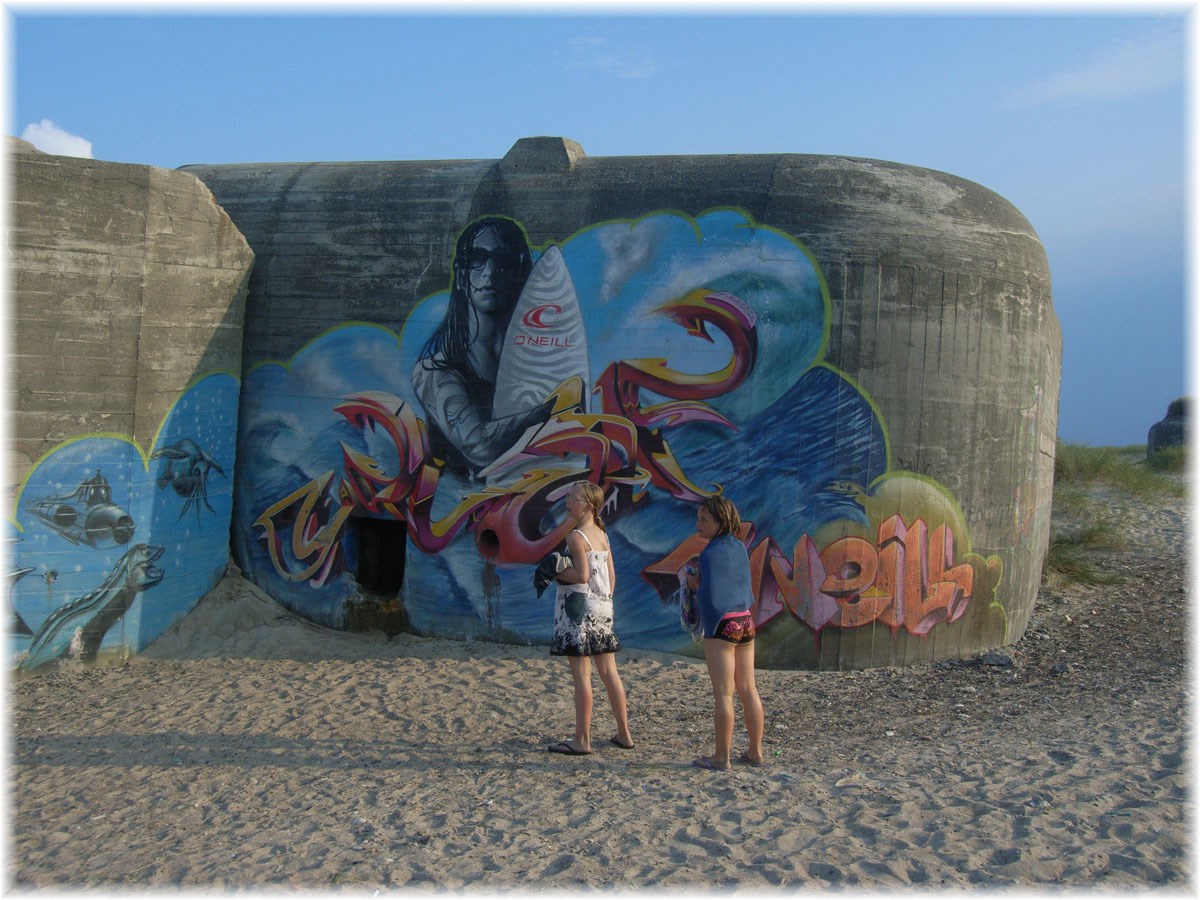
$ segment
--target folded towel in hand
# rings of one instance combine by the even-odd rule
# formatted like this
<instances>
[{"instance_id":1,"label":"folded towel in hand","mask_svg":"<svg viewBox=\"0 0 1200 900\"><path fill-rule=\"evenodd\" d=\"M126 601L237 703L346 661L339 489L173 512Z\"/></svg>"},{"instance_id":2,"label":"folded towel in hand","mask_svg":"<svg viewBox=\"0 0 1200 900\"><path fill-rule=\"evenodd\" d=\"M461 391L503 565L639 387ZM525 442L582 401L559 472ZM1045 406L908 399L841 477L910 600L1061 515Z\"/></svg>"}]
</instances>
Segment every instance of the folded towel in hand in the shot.
<instances>
[{"instance_id":1,"label":"folded towel in hand","mask_svg":"<svg viewBox=\"0 0 1200 900\"><path fill-rule=\"evenodd\" d=\"M534 575L534 585L536 594L539 598L546 588L555 579L555 575L572 565L569 554L554 552L545 557L536 567Z\"/></svg>"}]
</instances>

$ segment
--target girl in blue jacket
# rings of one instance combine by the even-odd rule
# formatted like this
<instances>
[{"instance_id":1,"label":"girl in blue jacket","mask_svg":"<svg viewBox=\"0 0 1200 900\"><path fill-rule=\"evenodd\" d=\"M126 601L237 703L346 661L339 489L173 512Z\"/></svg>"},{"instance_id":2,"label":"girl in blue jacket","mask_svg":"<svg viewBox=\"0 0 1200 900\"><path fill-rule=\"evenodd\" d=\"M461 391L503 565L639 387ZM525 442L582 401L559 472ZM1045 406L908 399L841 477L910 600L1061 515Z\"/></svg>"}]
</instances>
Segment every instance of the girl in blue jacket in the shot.
<instances>
[{"instance_id":1,"label":"girl in blue jacket","mask_svg":"<svg viewBox=\"0 0 1200 900\"><path fill-rule=\"evenodd\" d=\"M697 593L697 605L704 636L705 658L713 689L715 744L713 755L696 757L692 765L709 770L729 770L735 716L732 698L735 690L741 703L749 745L737 761L754 766L765 765L762 744L764 729L764 712L755 682L754 659L755 624L750 609L752 602L749 558L745 547L736 535L742 522L734 503L723 496L709 496L697 508L696 531L710 543L700 554L698 576L689 576L689 584Z\"/></svg>"}]
</instances>

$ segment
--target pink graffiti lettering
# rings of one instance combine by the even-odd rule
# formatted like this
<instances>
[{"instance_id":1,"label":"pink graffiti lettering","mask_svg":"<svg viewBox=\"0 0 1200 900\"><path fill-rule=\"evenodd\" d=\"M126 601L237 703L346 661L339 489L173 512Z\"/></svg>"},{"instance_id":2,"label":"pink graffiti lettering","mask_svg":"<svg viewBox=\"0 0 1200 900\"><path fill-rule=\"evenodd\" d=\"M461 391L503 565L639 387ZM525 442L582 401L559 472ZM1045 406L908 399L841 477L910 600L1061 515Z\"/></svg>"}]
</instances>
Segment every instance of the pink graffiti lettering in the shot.
<instances>
[{"instance_id":1,"label":"pink graffiti lettering","mask_svg":"<svg viewBox=\"0 0 1200 900\"><path fill-rule=\"evenodd\" d=\"M879 525L877 543L852 535L833 541L820 552L807 534L800 537L789 560L770 537L750 548L752 590L755 600L752 609L757 624L764 624L785 610L819 633L824 627L855 628L879 621L895 632L902 628L913 635L927 635L936 624L961 619L973 594L974 571L969 564L954 565L954 536L944 523L930 533L921 518L908 526L897 513ZM678 584L673 576L686 558L702 549L704 543L692 535L665 558L642 572L663 597ZM753 529L745 528L740 536L749 548L753 543Z\"/></svg>"}]
</instances>

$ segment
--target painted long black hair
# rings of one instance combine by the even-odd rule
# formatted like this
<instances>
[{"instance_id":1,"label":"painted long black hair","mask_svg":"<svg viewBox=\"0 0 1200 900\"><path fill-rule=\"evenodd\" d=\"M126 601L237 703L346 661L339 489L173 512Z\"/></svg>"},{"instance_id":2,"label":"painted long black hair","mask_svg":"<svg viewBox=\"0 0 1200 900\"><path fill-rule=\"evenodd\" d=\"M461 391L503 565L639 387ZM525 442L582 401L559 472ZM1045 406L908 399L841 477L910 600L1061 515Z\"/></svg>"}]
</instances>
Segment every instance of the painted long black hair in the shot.
<instances>
[{"instance_id":1,"label":"painted long black hair","mask_svg":"<svg viewBox=\"0 0 1200 900\"><path fill-rule=\"evenodd\" d=\"M477 220L466 227L457 239L453 264L453 277L448 308L445 318L422 348L419 358L428 368L451 369L469 372L468 350L475 336L477 325L476 314L469 297L472 248L477 237L488 228L497 236L498 243L510 253L513 290L511 304L515 306L516 301L532 269L531 251L523 228L513 220L497 216L489 216Z\"/></svg>"}]
</instances>

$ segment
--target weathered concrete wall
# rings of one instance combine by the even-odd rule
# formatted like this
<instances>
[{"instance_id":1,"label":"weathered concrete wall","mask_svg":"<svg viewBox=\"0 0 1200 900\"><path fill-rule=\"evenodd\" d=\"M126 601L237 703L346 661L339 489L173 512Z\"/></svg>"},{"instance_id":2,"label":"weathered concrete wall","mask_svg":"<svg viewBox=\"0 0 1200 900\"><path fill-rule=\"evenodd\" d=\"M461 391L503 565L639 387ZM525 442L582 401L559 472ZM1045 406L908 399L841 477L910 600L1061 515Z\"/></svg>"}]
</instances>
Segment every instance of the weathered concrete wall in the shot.
<instances>
[{"instance_id":1,"label":"weathered concrete wall","mask_svg":"<svg viewBox=\"0 0 1200 900\"><path fill-rule=\"evenodd\" d=\"M8 244L12 284L10 366L12 381L8 485L15 580L11 591L17 656L30 669L73 652L89 657L126 656L150 642L216 583L227 563L245 296L254 254L202 182L183 172L42 154L23 142L9 139L11 185ZM153 603L144 607L141 596L153 589Z\"/></svg>"},{"instance_id":2,"label":"weathered concrete wall","mask_svg":"<svg viewBox=\"0 0 1200 900\"><path fill-rule=\"evenodd\" d=\"M1019 638L1031 612L1048 535L1061 348L1044 252L1030 224L1003 197L954 176L886 162L806 155L589 158L570 140L521 140L503 160L189 166L226 208L257 254L246 315L243 399L234 539L238 562L254 580L299 614L337 628L407 616L420 631L548 641L552 605L529 588L533 561L563 535L560 494L572 478L589 477L610 492L610 532L618 561L617 630L627 645L688 652L666 598L688 551L695 498L719 484L751 522L760 659L771 665L845 669L969 655ZM515 220L545 270L558 247L568 276L563 283L586 333L583 399L558 394L530 420L516 453L550 467L531 477L509 451L452 477L458 443L441 432L429 396L415 390L409 375L453 299L455 253L480 252L455 238L485 215ZM360 589L379 567L362 563L380 541L403 559L402 583ZM566 349L575 339L533 334ZM524 312L540 328L545 305ZM584 445L602 431L604 454Z\"/></svg>"}]
</instances>

